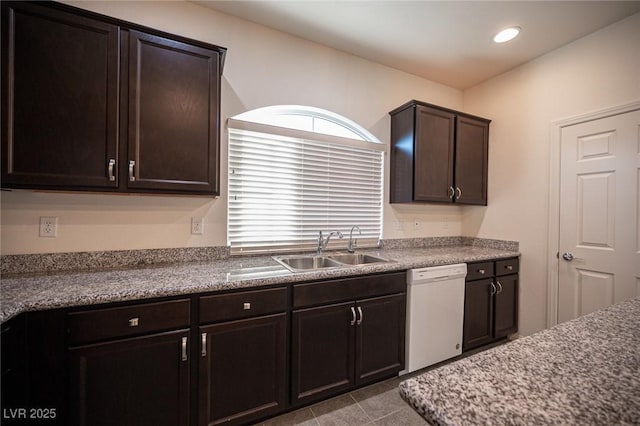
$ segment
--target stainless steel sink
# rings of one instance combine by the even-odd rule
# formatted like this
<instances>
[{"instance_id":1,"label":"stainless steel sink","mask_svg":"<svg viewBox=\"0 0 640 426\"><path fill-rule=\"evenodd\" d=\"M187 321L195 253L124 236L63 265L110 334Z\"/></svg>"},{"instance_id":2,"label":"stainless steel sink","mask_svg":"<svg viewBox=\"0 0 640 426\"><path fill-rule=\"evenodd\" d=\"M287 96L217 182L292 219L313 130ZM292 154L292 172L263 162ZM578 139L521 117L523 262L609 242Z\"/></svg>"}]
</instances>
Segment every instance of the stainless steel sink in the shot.
<instances>
[{"instance_id":1,"label":"stainless steel sink","mask_svg":"<svg viewBox=\"0 0 640 426\"><path fill-rule=\"evenodd\" d=\"M333 268L345 267L378 263L386 263L391 261L386 259L366 254L358 253L340 253L331 255L298 255L276 256L272 258L292 272L302 272Z\"/></svg>"},{"instance_id":2,"label":"stainless steel sink","mask_svg":"<svg viewBox=\"0 0 640 426\"><path fill-rule=\"evenodd\" d=\"M322 269L339 267L343 267L343 264L330 258L327 256L314 256L293 255L289 256L277 256L272 258L293 272L298 272Z\"/></svg>"},{"instance_id":3,"label":"stainless steel sink","mask_svg":"<svg viewBox=\"0 0 640 426\"><path fill-rule=\"evenodd\" d=\"M351 265L359 265L377 263L385 263L389 262L389 260L367 254L359 253L346 253L342 254L334 254L329 256L329 258L337 261L344 264Z\"/></svg>"}]
</instances>

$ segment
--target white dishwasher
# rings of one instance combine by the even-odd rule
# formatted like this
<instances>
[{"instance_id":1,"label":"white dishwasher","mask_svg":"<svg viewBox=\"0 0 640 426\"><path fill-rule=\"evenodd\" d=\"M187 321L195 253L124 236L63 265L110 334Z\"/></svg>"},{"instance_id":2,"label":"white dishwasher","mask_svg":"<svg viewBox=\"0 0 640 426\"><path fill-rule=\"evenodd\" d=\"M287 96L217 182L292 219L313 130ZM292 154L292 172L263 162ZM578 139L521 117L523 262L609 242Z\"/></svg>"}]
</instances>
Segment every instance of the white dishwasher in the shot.
<instances>
[{"instance_id":1,"label":"white dishwasher","mask_svg":"<svg viewBox=\"0 0 640 426\"><path fill-rule=\"evenodd\" d=\"M408 373L434 364L461 354L462 350L464 304L465 290L466 264L448 265L415 269L407 271L407 314L405 368L400 374Z\"/></svg>"}]
</instances>

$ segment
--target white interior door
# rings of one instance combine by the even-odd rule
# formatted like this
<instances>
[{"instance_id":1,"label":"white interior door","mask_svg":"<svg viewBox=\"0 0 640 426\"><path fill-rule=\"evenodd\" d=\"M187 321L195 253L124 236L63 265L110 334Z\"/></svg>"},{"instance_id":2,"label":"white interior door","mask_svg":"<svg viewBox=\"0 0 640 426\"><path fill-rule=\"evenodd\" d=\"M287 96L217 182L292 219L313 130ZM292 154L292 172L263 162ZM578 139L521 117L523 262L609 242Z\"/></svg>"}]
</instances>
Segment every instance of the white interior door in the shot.
<instances>
[{"instance_id":1,"label":"white interior door","mask_svg":"<svg viewBox=\"0 0 640 426\"><path fill-rule=\"evenodd\" d=\"M561 134L559 253L558 302L558 322L563 322L629 298L640 296L640 225L638 212L640 208L640 110L629 112L565 127Z\"/></svg>"}]
</instances>

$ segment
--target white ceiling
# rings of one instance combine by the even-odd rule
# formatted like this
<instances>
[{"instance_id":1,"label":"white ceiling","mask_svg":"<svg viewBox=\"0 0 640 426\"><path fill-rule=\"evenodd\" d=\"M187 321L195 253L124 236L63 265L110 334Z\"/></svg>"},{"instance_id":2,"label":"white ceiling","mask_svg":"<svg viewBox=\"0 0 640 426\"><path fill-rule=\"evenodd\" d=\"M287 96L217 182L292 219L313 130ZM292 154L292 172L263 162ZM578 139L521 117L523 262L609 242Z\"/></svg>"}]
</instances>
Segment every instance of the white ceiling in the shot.
<instances>
[{"instance_id":1,"label":"white ceiling","mask_svg":"<svg viewBox=\"0 0 640 426\"><path fill-rule=\"evenodd\" d=\"M400 0L372 1L307 1L260 0L224 1L195 1L204 6L288 33L459 89L471 87L610 24L640 11L640 1L404 1ZM522 27L522 34L511 42L499 45L492 42L492 37L502 28L513 25Z\"/></svg>"}]
</instances>

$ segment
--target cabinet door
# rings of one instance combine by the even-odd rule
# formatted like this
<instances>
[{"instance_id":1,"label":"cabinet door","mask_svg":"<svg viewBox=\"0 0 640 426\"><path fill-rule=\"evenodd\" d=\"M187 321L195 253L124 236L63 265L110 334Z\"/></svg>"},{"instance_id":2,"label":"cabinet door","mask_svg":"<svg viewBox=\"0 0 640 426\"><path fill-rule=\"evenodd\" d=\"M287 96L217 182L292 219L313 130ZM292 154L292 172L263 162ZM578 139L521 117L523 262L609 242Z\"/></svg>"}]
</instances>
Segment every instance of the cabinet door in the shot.
<instances>
[{"instance_id":1,"label":"cabinet door","mask_svg":"<svg viewBox=\"0 0 640 426\"><path fill-rule=\"evenodd\" d=\"M489 125L488 121L474 119L462 116L458 116L456 120L456 156L455 167L456 203L487 205L487 178L488 156L488 135Z\"/></svg>"},{"instance_id":2,"label":"cabinet door","mask_svg":"<svg viewBox=\"0 0 640 426\"><path fill-rule=\"evenodd\" d=\"M414 161L414 201L452 202L450 190L453 186L454 146L454 133L455 115L448 112L422 106L416 106L415 156Z\"/></svg>"},{"instance_id":3,"label":"cabinet door","mask_svg":"<svg viewBox=\"0 0 640 426\"><path fill-rule=\"evenodd\" d=\"M286 405L287 362L286 333L286 313L222 323L200 328L201 337L206 336L205 350L200 352L199 389L199 425L232 424L244 424L251 420L281 411Z\"/></svg>"},{"instance_id":4,"label":"cabinet door","mask_svg":"<svg viewBox=\"0 0 640 426\"><path fill-rule=\"evenodd\" d=\"M465 283L465 301L464 316L463 339L463 351L491 342L493 338L492 334L493 328L493 308L492 279L482 279L484 280L470 281Z\"/></svg>"},{"instance_id":5,"label":"cabinet door","mask_svg":"<svg viewBox=\"0 0 640 426\"><path fill-rule=\"evenodd\" d=\"M361 384L373 381L396 374L404 368L405 332L406 323L405 319L406 301L405 293L360 301L356 302L356 308L358 313L356 339L356 384Z\"/></svg>"},{"instance_id":6,"label":"cabinet door","mask_svg":"<svg viewBox=\"0 0 640 426\"><path fill-rule=\"evenodd\" d=\"M297 310L293 312L292 323L292 404L301 404L335 394L348 389L354 384L354 359L355 327L356 317L354 304L350 302L313 308Z\"/></svg>"},{"instance_id":7,"label":"cabinet door","mask_svg":"<svg viewBox=\"0 0 640 426\"><path fill-rule=\"evenodd\" d=\"M495 314L494 337L497 339L508 335L517 331L518 319L518 275L513 275L501 276L496 278L496 283L498 290L495 296Z\"/></svg>"},{"instance_id":8,"label":"cabinet door","mask_svg":"<svg viewBox=\"0 0 640 426\"><path fill-rule=\"evenodd\" d=\"M219 194L218 170L219 166L219 114L218 110L219 88L219 52L131 30L129 36L129 111L128 188L132 189Z\"/></svg>"},{"instance_id":9,"label":"cabinet door","mask_svg":"<svg viewBox=\"0 0 640 426\"><path fill-rule=\"evenodd\" d=\"M6 413L19 408L23 408L28 406L27 394L28 394L27 383L27 373L26 314L22 314L17 317L10 320L2 324L0 337L1 363L1 378L0 383L1 387L0 398L3 417L3 422L11 423L12 418L5 416ZM15 418L14 421L17 425L22 420Z\"/></svg>"},{"instance_id":10,"label":"cabinet door","mask_svg":"<svg viewBox=\"0 0 640 426\"><path fill-rule=\"evenodd\" d=\"M118 28L113 25L32 4L2 3L2 185L10 187L60 188L84 189L117 187L116 171L118 140ZM110 167L113 172L110 180Z\"/></svg>"},{"instance_id":11,"label":"cabinet door","mask_svg":"<svg viewBox=\"0 0 640 426\"><path fill-rule=\"evenodd\" d=\"M184 330L74 348L69 350L70 367L70 416L72 424L83 425L129 425L133 426L146 425L187 425L189 421L189 384L188 331Z\"/></svg>"}]
</instances>

